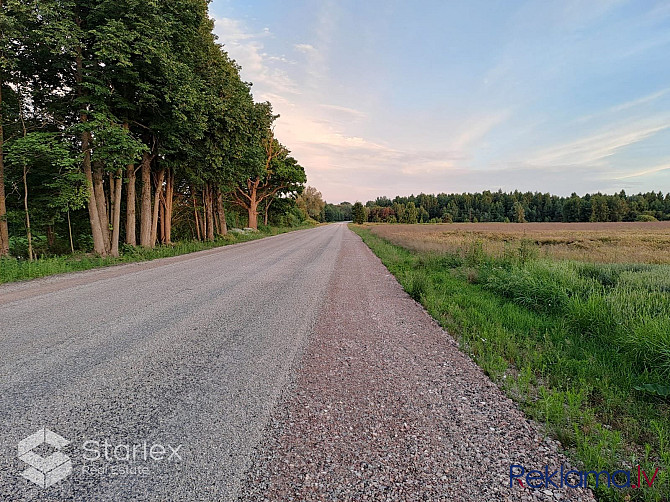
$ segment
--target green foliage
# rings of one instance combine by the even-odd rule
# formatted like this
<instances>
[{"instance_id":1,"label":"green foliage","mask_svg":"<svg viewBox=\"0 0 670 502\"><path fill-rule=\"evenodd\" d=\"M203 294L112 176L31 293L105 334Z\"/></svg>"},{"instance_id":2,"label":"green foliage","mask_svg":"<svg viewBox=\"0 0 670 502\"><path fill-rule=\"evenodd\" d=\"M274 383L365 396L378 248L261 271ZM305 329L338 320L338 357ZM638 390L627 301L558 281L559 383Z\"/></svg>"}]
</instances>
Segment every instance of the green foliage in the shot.
<instances>
[{"instance_id":1,"label":"green foliage","mask_svg":"<svg viewBox=\"0 0 670 502\"><path fill-rule=\"evenodd\" d=\"M194 202L203 219L206 206L213 207L218 222L237 200L233 194L250 180L259 180L258 190L270 216L278 221L293 206L280 203L280 199L295 199L307 181L304 169L272 135L273 114L271 103L255 103L248 83L241 80L240 69L215 38L206 0L183 0L148 2L141 0L104 0L93 2L78 0L4 0L0 12L0 28L4 37L0 60L4 135L6 140L6 183L15 191L21 191L24 166L27 173L29 215L34 235L47 235L47 254L61 251L62 237L72 231L76 249L87 249L96 227L95 252L111 252L109 230L117 230L115 239L123 239L123 233L133 222L125 222L127 200L114 201L117 188L127 192L141 161L149 166L150 190L143 194L140 178L133 187L146 204L137 204L139 213L167 191L168 178L175 203L173 214L181 238L195 228L196 212L189 209ZM0 218L9 220L9 233L14 237L24 232L25 218ZM15 197L8 198L8 214L23 210L23 201ZM83 209L92 195L102 210L88 212ZM277 144L276 155L267 161L265 146ZM119 225L112 221L112 210L121 208ZM148 220L146 210L136 218ZM296 215L285 215L297 225ZM156 184L162 175L166 186ZM95 181L91 189L87 177Z\"/></svg>"},{"instance_id":2,"label":"green foliage","mask_svg":"<svg viewBox=\"0 0 670 502\"><path fill-rule=\"evenodd\" d=\"M652 192L629 195L622 191L612 195L598 193L579 196L573 193L569 198L538 192L504 192L500 190L495 192L486 191L478 193L447 194L447 193L398 196L392 200L382 197L369 201L365 205L369 210L370 217L369 221L388 222L408 223L441 221L445 223L460 222L590 222L645 221L670 220L670 193Z\"/></svg>"},{"instance_id":3,"label":"green foliage","mask_svg":"<svg viewBox=\"0 0 670 502\"><path fill-rule=\"evenodd\" d=\"M645 384L634 386L635 390L642 391L647 393L665 398L670 397L670 385L652 384Z\"/></svg>"},{"instance_id":4,"label":"green foliage","mask_svg":"<svg viewBox=\"0 0 670 502\"><path fill-rule=\"evenodd\" d=\"M324 210L324 217L326 222L345 221L352 221L352 205L347 202L343 202L340 204L334 205L336 204L325 203Z\"/></svg>"},{"instance_id":5,"label":"green foliage","mask_svg":"<svg viewBox=\"0 0 670 502\"><path fill-rule=\"evenodd\" d=\"M353 222L357 224L361 224L367 221L367 216L365 208L360 202L356 202L353 206L352 211L352 216Z\"/></svg>"}]
</instances>

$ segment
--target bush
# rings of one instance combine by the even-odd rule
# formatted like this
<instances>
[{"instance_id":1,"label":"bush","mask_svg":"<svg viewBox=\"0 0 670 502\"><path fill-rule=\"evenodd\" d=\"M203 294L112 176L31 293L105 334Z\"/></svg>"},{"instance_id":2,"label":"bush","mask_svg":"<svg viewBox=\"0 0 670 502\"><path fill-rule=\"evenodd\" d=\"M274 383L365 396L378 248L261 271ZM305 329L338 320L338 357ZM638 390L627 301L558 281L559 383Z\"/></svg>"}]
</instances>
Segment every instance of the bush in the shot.
<instances>
[{"instance_id":1,"label":"bush","mask_svg":"<svg viewBox=\"0 0 670 502\"><path fill-rule=\"evenodd\" d=\"M658 221L654 216L647 214L641 214L637 216L636 221L641 222L654 222Z\"/></svg>"}]
</instances>

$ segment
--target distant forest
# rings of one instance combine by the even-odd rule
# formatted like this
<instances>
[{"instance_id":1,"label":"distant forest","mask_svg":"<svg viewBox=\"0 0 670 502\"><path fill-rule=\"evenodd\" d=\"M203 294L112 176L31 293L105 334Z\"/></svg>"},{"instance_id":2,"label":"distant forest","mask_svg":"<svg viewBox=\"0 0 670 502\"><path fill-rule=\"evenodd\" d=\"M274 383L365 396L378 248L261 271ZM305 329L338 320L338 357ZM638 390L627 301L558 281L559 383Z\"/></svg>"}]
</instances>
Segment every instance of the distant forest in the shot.
<instances>
[{"instance_id":1,"label":"distant forest","mask_svg":"<svg viewBox=\"0 0 670 502\"><path fill-rule=\"evenodd\" d=\"M670 220L670 193L651 192L628 195L624 191L611 195L598 193L581 196L574 193L568 198L539 192L504 192L500 190L495 192L487 191L479 193L445 194L422 194L396 198L380 197L363 205L358 203L325 204L323 218L327 221L343 221L350 220L395 223L485 222L601 222Z\"/></svg>"}]
</instances>

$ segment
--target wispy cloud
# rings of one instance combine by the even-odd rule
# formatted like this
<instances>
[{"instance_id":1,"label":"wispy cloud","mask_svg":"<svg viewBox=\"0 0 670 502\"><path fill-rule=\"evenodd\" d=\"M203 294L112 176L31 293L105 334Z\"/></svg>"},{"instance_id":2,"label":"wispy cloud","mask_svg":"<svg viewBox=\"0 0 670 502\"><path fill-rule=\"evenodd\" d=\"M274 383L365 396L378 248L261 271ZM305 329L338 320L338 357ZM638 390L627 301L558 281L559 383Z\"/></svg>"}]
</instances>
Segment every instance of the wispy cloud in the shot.
<instances>
[{"instance_id":1,"label":"wispy cloud","mask_svg":"<svg viewBox=\"0 0 670 502\"><path fill-rule=\"evenodd\" d=\"M642 170L629 174L621 176L615 178L616 180L620 180L644 176L656 173L663 171L670 170L670 161L663 164L655 167L653 167Z\"/></svg>"},{"instance_id":2,"label":"wispy cloud","mask_svg":"<svg viewBox=\"0 0 670 502\"><path fill-rule=\"evenodd\" d=\"M267 99L267 93L283 95L284 94L298 94L300 91L299 87L282 66L290 62L282 56L270 56L265 52L264 40L272 35L268 27L259 32L254 32L248 29L241 21L228 18L215 18L214 32L229 53L243 68L243 78L254 83L257 88L261 89L256 98L261 101Z\"/></svg>"},{"instance_id":3,"label":"wispy cloud","mask_svg":"<svg viewBox=\"0 0 670 502\"><path fill-rule=\"evenodd\" d=\"M351 108L337 105L327 104L322 104L319 106L323 109L332 111L336 112L345 116L349 119L365 119L368 115L364 112Z\"/></svg>"},{"instance_id":4,"label":"wispy cloud","mask_svg":"<svg viewBox=\"0 0 670 502\"><path fill-rule=\"evenodd\" d=\"M317 50L313 45L304 43L300 43L302 44L294 44L294 48L298 51L302 53L309 54L313 54L317 52Z\"/></svg>"},{"instance_id":5,"label":"wispy cloud","mask_svg":"<svg viewBox=\"0 0 670 502\"><path fill-rule=\"evenodd\" d=\"M620 149L644 140L670 127L670 123L666 120L660 123L656 121L649 123L649 121L621 125L616 128L599 132L580 139L549 148L540 152L528 160L528 164L540 166L563 165L588 165L613 155Z\"/></svg>"},{"instance_id":6,"label":"wispy cloud","mask_svg":"<svg viewBox=\"0 0 670 502\"><path fill-rule=\"evenodd\" d=\"M491 130L505 121L511 115L510 111L506 110L504 111L496 112L483 116L476 116L469 119L463 124L460 132L450 143L452 149L460 151L469 149L472 145L479 141L488 134Z\"/></svg>"}]
</instances>

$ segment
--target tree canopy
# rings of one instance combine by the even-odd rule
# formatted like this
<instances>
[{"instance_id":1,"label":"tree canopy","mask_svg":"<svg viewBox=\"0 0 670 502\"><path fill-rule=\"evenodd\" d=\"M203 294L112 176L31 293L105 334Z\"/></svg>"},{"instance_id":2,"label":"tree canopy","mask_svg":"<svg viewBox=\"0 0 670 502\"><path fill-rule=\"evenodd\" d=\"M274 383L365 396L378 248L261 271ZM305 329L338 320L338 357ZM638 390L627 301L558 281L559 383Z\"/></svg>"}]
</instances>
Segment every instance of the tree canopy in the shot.
<instances>
[{"instance_id":1,"label":"tree canopy","mask_svg":"<svg viewBox=\"0 0 670 502\"><path fill-rule=\"evenodd\" d=\"M441 193L437 195L425 194L406 196L398 196L391 200L387 197L379 197L366 203L367 214L364 221L397 223L480 222L597 222L638 221L670 220L670 193L652 192L629 195L622 191L615 194L587 194L580 196L574 193L569 198L538 192L504 192L500 190L495 192L451 194ZM350 219L352 215L345 210L352 207L347 202L339 205L325 204L325 221L340 221Z\"/></svg>"},{"instance_id":2,"label":"tree canopy","mask_svg":"<svg viewBox=\"0 0 670 502\"><path fill-rule=\"evenodd\" d=\"M50 236L39 252L58 253L69 235L70 248L90 249L103 256L119 254L121 245L153 247L157 243L170 243L175 233L177 238L211 239L226 233L228 223L257 228L257 216L262 210L265 224L285 219L306 181L305 170L274 135L275 116L270 103L255 103L248 84L240 78L240 68L214 36L207 0L96 0L0 0L0 30L3 41L0 51L0 255L33 256L20 244L34 236Z\"/></svg>"}]
</instances>

